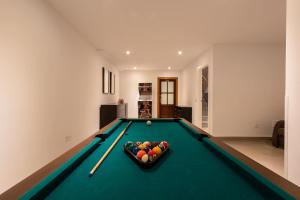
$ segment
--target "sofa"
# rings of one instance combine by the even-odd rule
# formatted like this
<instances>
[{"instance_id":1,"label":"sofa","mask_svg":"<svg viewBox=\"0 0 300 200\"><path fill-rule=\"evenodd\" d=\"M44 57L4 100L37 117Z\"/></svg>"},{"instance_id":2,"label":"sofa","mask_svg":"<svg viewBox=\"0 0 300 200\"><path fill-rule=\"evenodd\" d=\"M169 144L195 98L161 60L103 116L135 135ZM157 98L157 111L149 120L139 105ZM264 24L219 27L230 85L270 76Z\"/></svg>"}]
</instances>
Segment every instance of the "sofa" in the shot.
<instances>
[{"instance_id":1,"label":"sofa","mask_svg":"<svg viewBox=\"0 0 300 200\"><path fill-rule=\"evenodd\" d=\"M273 146L277 147L277 148L281 147L279 148L284 148L284 128L285 130L284 120L281 120L277 122L276 123L273 130L272 141Z\"/></svg>"}]
</instances>

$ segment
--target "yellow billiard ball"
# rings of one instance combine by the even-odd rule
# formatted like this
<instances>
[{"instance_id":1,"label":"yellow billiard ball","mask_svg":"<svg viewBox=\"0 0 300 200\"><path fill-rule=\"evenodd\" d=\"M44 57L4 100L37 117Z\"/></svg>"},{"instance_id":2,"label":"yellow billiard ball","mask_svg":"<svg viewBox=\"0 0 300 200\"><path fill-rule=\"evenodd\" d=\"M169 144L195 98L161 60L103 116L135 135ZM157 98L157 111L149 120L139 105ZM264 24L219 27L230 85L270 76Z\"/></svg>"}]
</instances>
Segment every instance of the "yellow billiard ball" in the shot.
<instances>
[{"instance_id":1,"label":"yellow billiard ball","mask_svg":"<svg viewBox=\"0 0 300 200\"><path fill-rule=\"evenodd\" d=\"M152 149L155 153L155 154L160 155L162 152L162 150L157 146Z\"/></svg>"}]
</instances>

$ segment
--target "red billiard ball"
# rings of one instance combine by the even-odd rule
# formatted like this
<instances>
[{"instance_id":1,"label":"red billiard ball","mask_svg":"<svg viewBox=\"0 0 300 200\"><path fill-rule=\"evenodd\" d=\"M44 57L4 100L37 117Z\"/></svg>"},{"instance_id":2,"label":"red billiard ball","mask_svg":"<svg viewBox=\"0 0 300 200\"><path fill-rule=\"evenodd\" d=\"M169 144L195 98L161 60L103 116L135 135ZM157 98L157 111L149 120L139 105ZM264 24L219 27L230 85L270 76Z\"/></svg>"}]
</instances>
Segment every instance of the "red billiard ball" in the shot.
<instances>
[{"instance_id":1,"label":"red billiard ball","mask_svg":"<svg viewBox=\"0 0 300 200\"><path fill-rule=\"evenodd\" d=\"M155 141L153 142L152 142L151 146L152 144L152 148L153 148L159 144L159 142Z\"/></svg>"},{"instance_id":2,"label":"red billiard ball","mask_svg":"<svg viewBox=\"0 0 300 200\"><path fill-rule=\"evenodd\" d=\"M148 156L152 156L156 153L152 150L149 150L148 152Z\"/></svg>"},{"instance_id":3,"label":"red billiard ball","mask_svg":"<svg viewBox=\"0 0 300 200\"><path fill-rule=\"evenodd\" d=\"M141 151L138 151L137 156L138 159L140 159L147 153L143 150L139 150Z\"/></svg>"}]
</instances>

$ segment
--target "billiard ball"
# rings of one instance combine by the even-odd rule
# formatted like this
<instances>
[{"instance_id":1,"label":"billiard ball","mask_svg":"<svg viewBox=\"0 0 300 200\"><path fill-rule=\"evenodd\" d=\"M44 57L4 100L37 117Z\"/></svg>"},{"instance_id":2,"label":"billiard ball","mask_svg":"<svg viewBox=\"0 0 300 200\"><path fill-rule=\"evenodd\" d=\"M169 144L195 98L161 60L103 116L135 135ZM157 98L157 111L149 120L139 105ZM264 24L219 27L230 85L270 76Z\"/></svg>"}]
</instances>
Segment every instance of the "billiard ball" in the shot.
<instances>
[{"instance_id":1,"label":"billiard ball","mask_svg":"<svg viewBox=\"0 0 300 200\"><path fill-rule=\"evenodd\" d=\"M143 144L147 147L149 147L151 143L149 141L145 141Z\"/></svg>"},{"instance_id":2,"label":"billiard ball","mask_svg":"<svg viewBox=\"0 0 300 200\"><path fill-rule=\"evenodd\" d=\"M141 159L142 161L142 162L146 163L147 162L149 158L147 154L144 154Z\"/></svg>"},{"instance_id":3,"label":"billiard ball","mask_svg":"<svg viewBox=\"0 0 300 200\"><path fill-rule=\"evenodd\" d=\"M150 141L150 145L148 146L151 150L154 146L155 147Z\"/></svg>"},{"instance_id":4,"label":"billiard ball","mask_svg":"<svg viewBox=\"0 0 300 200\"><path fill-rule=\"evenodd\" d=\"M148 159L151 163L153 161L157 158L157 154L153 153L155 154L151 155L148 154Z\"/></svg>"},{"instance_id":5,"label":"billiard ball","mask_svg":"<svg viewBox=\"0 0 300 200\"><path fill-rule=\"evenodd\" d=\"M148 154L149 157L154 155L156 153L154 151L150 149L147 154Z\"/></svg>"},{"instance_id":6,"label":"billiard ball","mask_svg":"<svg viewBox=\"0 0 300 200\"><path fill-rule=\"evenodd\" d=\"M141 150L139 148L135 146L135 147L132 148L131 151L134 155L138 155L136 154Z\"/></svg>"},{"instance_id":7,"label":"billiard ball","mask_svg":"<svg viewBox=\"0 0 300 200\"><path fill-rule=\"evenodd\" d=\"M151 163L154 159L153 156L148 156L148 159Z\"/></svg>"},{"instance_id":8,"label":"billiard ball","mask_svg":"<svg viewBox=\"0 0 300 200\"><path fill-rule=\"evenodd\" d=\"M149 127L151 125L151 121L148 120L146 123Z\"/></svg>"},{"instance_id":9,"label":"billiard ball","mask_svg":"<svg viewBox=\"0 0 300 200\"><path fill-rule=\"evenodd\" d=\"M163 151L165 150L165 146L161 143L157 146Z\"/></svg>"},{"instance_id":10,"label":"billiard ball","mask_svg":"<svg viewBox=\"0 0 300 200\"><path fill-rule=\"evenodd\" d=\"M137 147L142 150L143 149L146 147L144 144L141 144Z\"/></svg>"},{"instance_id":11,"label":"billiard ball","mask_svg":"<svg viewBox=\"0 0 300 200\"><path fill-rule=\"evenodd\" d=\"M126 142L124 146L125 146L125 148L129 149L131 145L132 147L133 143L134 142L129 141L127 142Z\"/></svg>"},{"instance_id":12,"label":"billiard ball","mask_svg":"<svg viewBox=\"0 0 300 200\"><path fill-rule=\"evenodd\" d=\"M165 141L163 141L159 144L162 144L165 148L165 149L169 147L169 144Z\"/></svg>"},{"instance_id":13,"label":"billiard ball","mask_svg":"<svg viewBox=\"0 0 300 200\"><path fill-rule=\"evenodd\" d=\"M159 155L163 152L162 151L158 146L155 146L152 150L156 153L155 154Z\"/></svg>"},{"instance_id":14,"label":"billiard ball","mask_svg":"<svg viewBox=\"0 0 300 200\"><path fill-rule=\"evenodd\" d=\"M140 159L147 153L143 150L139 150L137 154L137 158Z\"/></svg>"},{"instance_id":15,"label":"billiard ball","mask_svg":"<svg viewBox=\"0 0 300 200\"><path fill-rule=\"evenodd\" d=\"M134 143L130 144L125 145L125 148L131 151L134 147L136 147Z\"/></svg>"},{"instance_id":16,"label":"billiard ball","mask_svg":"<svg viewBox=\"0 0 300 200\"><path fill-rule=\"evenodd\" d=\"M143 151L144 150L147 154L149 152L150 148L148 147L144 147Z\"/></svg>"},{"instance_id":17,"label":"billiard ball","mask_svg":"<svg viewBox=\"0 0 300 200\"><path fill-rule=\"evenodd\" d=\"M135 146L138 146L143 143L139 141L138 140L135 144L137 145Z\"/></svg>"},{"instance_id":18,"label":"billiard ball","mask_svg":"<svg viewBox=\"0 0 300 200\"><path fill-rule=\"evenodd\" d=\"M152 144L152 148L153 148L159 144L159 142L155 141L153 142L152 142L151 146Z\"/></svg>"},{"instance_id":19,"label":"billiard ball","mask_svg":"<svg viewBox=\"0 0 300 200\"><path fill-rule=\"evenodd\" d=\"M148 152L149 157L151 154L151 156L156 153L154 151L150 149Z\"/></svg>"},{"instance_id":20,"label":"billiard ball","mask_svg":"<svg viewBox=\"0 0 300 200\"><path fill-rule=\"evenodd\" d=\"M127 145L134 143L131 141L128 141L124 144Z\"/></svg>"}]
</instances>

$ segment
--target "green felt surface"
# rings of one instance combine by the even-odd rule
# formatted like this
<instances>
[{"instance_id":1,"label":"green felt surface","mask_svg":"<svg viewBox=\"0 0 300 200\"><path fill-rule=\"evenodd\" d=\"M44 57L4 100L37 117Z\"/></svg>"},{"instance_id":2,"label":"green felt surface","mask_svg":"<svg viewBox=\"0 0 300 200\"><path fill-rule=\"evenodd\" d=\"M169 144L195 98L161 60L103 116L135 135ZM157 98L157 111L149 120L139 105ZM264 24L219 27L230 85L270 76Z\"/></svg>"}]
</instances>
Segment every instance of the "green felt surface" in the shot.
<instances>
[{"instance_id":1,"label":"green felt surface","mask_svg":"<svg viewBox=\"0 0 300 200\"><path fill-rule=\"evenodd\" d=\"M279 189L260 176L256 177L247 170L241 170L240 163L235 163L236 160L217 147L206 138L199 141L193 129L189 129L180 122L176 121L162 121L158 120L152 122L152 126L147 126L144 121L134 121L127 131L127 134L123 136L107 158L93 176L89 178L89 172L113 142L129 121L124 121L114 128L112 134L103 142L68 175L64 177L63 181L48 194L46 199L147 199L260 199L285 199L292 198L288 194ZM123 150L123 145L128 141L147 141L168 141L170 145L170 151L165 154L154 167L147 169L143 169L132 160Z\"/></svg>"}]
</instances>

